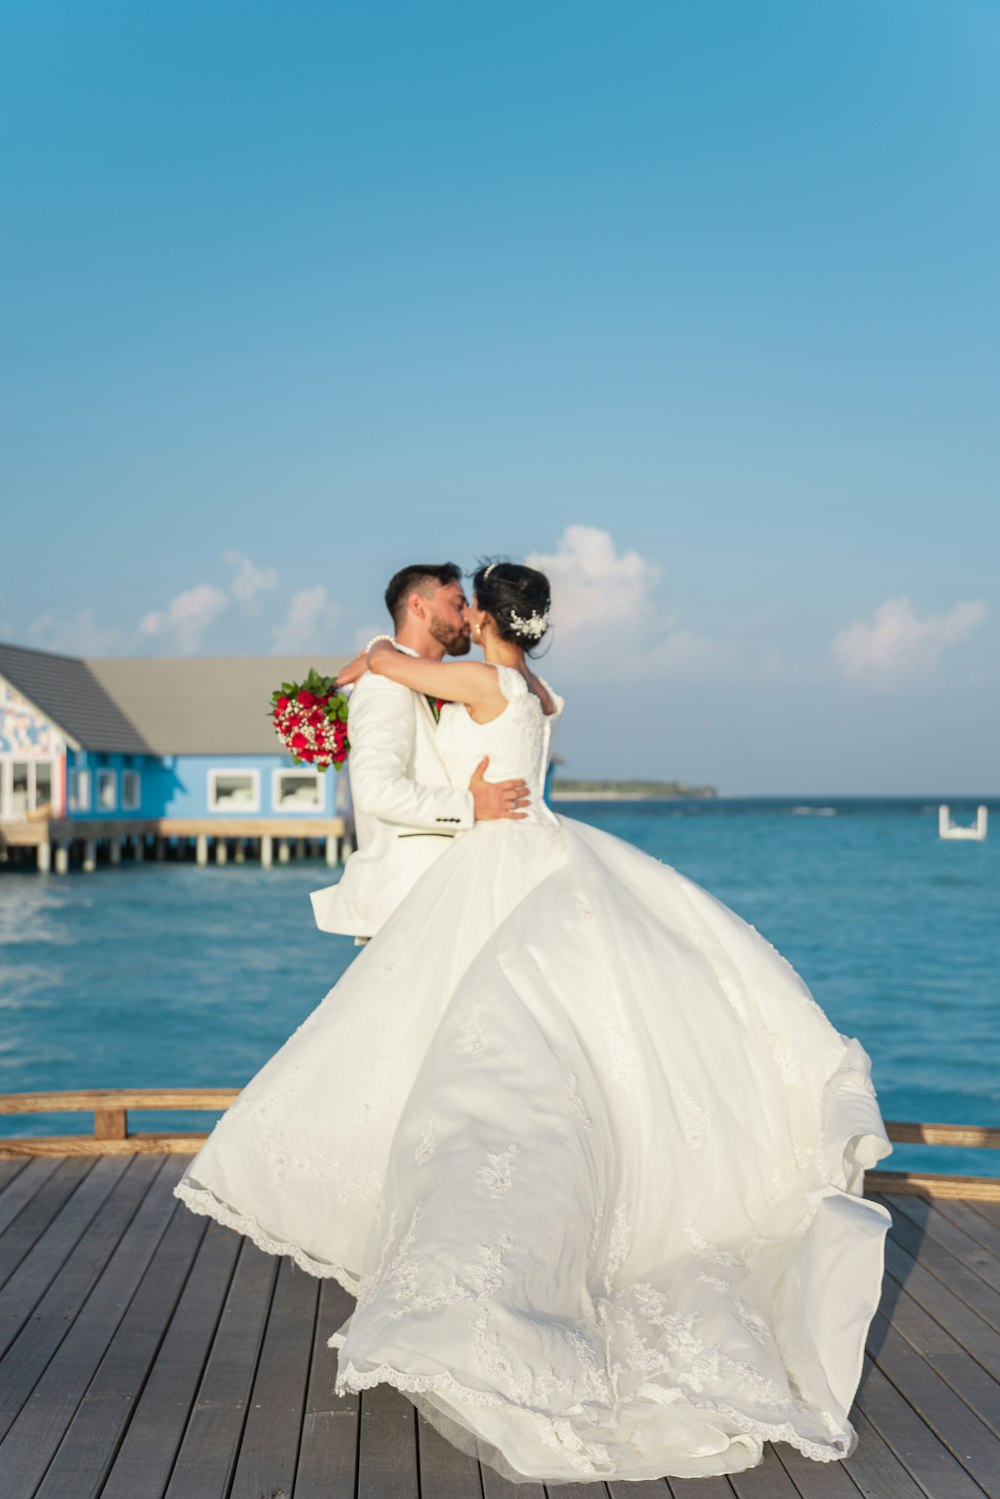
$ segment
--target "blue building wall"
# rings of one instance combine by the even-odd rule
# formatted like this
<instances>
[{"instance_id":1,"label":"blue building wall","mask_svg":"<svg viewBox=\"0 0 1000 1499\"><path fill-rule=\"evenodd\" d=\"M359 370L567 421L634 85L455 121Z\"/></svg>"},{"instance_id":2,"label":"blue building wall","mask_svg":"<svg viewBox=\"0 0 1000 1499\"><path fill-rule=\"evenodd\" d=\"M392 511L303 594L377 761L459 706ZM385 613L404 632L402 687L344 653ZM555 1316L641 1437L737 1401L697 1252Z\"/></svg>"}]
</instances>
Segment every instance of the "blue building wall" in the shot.
<instances>
[{"instance_id":1,"label":"blue building wall","mask_svg":"<svg viewBox=\"0 0 1000 1499\"><path fill-rule=\"evenodd\" d=\"M288 806L281 808L276 805L273 773L277 770L292 772L308 768L294 766L289 755L256 756L172 756L172 776L174 784L168 805L161 815L173 817L217 817L221 820L261 816L298 816L311 817L335 815L336 772L332 769L319 775L320 807ZM258 799L253 807L238 802L226 810L213 809L209 804L209 771L226 772L256 772Z\"/></svg>"},{"instance_id":2,"label":"blue building wall","mask_svg":"<svg viewBox=\"0 0 1000 1499\"><path fill-rule=\"evenodd\" d=\"M308 767L296 767L289 756L191 755L156 757L114 753L78 752L68 751L68 780L73 769L86 768L90 774L90 808L73 810L68 813L74 819L101 818L129 820L139 818L217 818L222 823L242 817L318 817L335 815L337 773L331 770L319 776L320 804L317 808L306 803L277 806L274 771L294 772ZM253 802L235 799L228 805L210 806L210 772L220 775L254 773L257 796ZM140 807L126 810L122 805L122 773L129 769L140 772ZM114 772L115 802L113 809L98 805L98 772Z\"/></svg>"}]
</instances>

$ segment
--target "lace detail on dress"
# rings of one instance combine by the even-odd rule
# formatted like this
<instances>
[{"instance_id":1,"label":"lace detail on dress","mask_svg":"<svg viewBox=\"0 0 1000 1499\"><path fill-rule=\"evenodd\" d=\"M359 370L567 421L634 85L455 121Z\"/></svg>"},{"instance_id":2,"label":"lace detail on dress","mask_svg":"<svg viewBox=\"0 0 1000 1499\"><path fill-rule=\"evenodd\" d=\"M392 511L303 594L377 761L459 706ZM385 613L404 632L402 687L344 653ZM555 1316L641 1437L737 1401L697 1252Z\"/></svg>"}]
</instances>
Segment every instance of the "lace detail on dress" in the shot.
<instances>
[{"instance_id":1,"label":"lace detail on dress","mask_svg":"<svg viewBox=\"0 0 1000 1499\"><path fill-rule=\"evenodd\" d=\"M477 1058L482 1054L484 1043L484 1036L478 1001L474 1000L470 1003L468 1013L462 1021L456 1046L457 1051Z\"/></svg>"},{"instance_id":2,"label":"lace detail on dress","mask_svg":"<svg viewBox=\"0 0 1000 1499\"><path fill-rule=\"evenodd\" d=\"M588 1113L584 1101L580 1092L578 1079L575 1074L570 1074L565 1090L565 1096L573 1112L585 1128L593 1129L593 1122Z\"/></svg>"},{"instance_id":3,"label":"lace detail on dress","mask_svg":"<svg viewBox=\"0 0 1000 1499\"><path fill-rule=\"evenodd\" d=\"M685 1234L692 1251L696 1257L709 1261L718 1265L736 1268L743 1268L744 1261L740 1254L710 1243L700 1232L693 1220L689 1220L685 1226Z\"/></svg>"},{"instance_id":4,"label":"lace detail on dress","mask_svg":"<svg viewBox=\"0 0 1000 1499\"><path fill-rule=\"evenodd\" d=\"M682 1085L678 1085L677 1100L683 1136L687 1147L693 1150L703 1148L708 1140L712 1125L711 1113Z\"/></svg>"},{"instance_id":5,"label":"lace detail on dress","mask_svg":"<svg viewBox=\"0 0 1000 1499\"><path fill-rule=\"evenodd\" d=\"M630 1092L634 1081L641 1075L641 1059L621 1028L610 1015L605 1015L600 1019L605 1038L609 1063L614 1081L621 1091Z\"/></svg>"},{"instance_id":6,"label":"lace detail on dress","mask_svg":"<svg viewBox=\"0 0 1000 1499\"><path fill-rule=\"evenodd\" d=\"M410 1254L414 1240L415 1220L411 1220L411 1224L382 1278L370 1293L365 1294L366 1305L372 1295L386 1291L400 1304L387 1313L389 1320L398 1320L412 1312L424 1312L465 1302L484 1302L494 1295L503 1282L504 1256L512 1242L506 1233L501 1234L496 1244L478 1246L478 1259L464 1264L464 1280L456 1276L427 1291L416 1292L412 1282L414 1262ZM362 1293L357 1304L362 1306Z\"/></svg>"},{"instance_id":7,"label":"lace detail on dress","mask_svg":"<svg viewBox=\"0 0 1000 1499\"><path fill-rule=\"evenodd\" d=\"M479 1167L476 1173L477 1179L486 1186L491 1196L495 1198L504 1197L509 1190L512 1180L514 1157L520 1152L520 1146L512 1142L504 1151L487 1154L487 1163Z\"/></svg>"},{"instance_id":8,"label":"lace detail on dress","mask_svg":"<svg viewBox=\"0 0 1000 1499\"><path fill-rule=\"evenodd\" d=\"M433 1113L429 1118L423 1133L414 1153L415 1162L419 1165L426 1164L433 1156L437 1141L436 1135L437 1121L436 1117Z\"/></svg>"},{"instance_id":9,"label":"lace detail on dress","mask_svg":"<svg viewBox=\"0 0 1000 1499\"><path fill-rule=\"evenodd\" d=\"M400 933L389 939L388 944L380 954L379 976L388 979L393 978L410 964L414 956L414 943L409 939Z\"/></svg>"},{"instance_id":10,"label":"lace detail on dress","mask_svg":"<svg viewBox=\"0 0 1000 1499\"><path fill-rule=\"evenodd\" d=\"M606 1287L610 1290L623 1266L631 1247L632 1234L625 1206L620 1203L615 1210L608 1248L605 1260L603 1278Z\"/></svg>"},{"instance_id":11,"label":"lace detail on dress","mask_svg":"<svg viewBox=\"0 0 1000 1499\"><path fill-rule=\"evenodd\" d=\"M297 1245L272 1236L254 1219L236 1212L205 1188L196 1188L183 1179L173 1188L173 1195L182 1201L188 1209L197 1215L209 1217L244 1236L263 1252L277 1256L287 1256L301 1268L316 1277L336 1279L340 1285L352 1295L357 1295L360 1279L339 1264L317 1260Z\"/></svg>"}]
</instances>

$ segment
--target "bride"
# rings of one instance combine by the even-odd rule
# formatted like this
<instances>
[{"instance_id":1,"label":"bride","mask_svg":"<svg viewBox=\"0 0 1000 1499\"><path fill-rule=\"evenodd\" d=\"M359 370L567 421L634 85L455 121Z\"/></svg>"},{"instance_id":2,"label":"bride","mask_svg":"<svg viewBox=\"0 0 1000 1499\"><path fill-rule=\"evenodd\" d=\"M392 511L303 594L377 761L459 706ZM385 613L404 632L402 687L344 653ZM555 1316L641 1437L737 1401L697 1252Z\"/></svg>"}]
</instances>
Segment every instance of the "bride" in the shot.
<instances>
[{"instance_id":1,"label":"bride","mask_svg":"<svg viewBox=\"0 0 1000 1499\"><path fill-rule=\"evenodd\" d=\"M508 563L478 569L469 619L484 662L434 663L378 643L369 653L369 669L443 701L437 746L457 787L488 754L491 778L522 777L532 796L523 819L479 822L433 865L322 1002L237 1097L175 1189L185 1203L357 1294L356 1310L328 1341L339 1349L337 1392L393 1384L455 1445L519 1483L736 1473L761 1461L765 1440L785 1441L819 1462L846 1457L857 1442L848 1415L860 1376L865 1337L880 1295L887 1210L861 1196L864 1171L890 1152L862 1045L835 1031L794 970L752 927L688 878L612 836L553 813L542 799L551 735L564 703L531 668L527 653L547 628L548 581L534 570Z\"/></svg>"}]
</instances>

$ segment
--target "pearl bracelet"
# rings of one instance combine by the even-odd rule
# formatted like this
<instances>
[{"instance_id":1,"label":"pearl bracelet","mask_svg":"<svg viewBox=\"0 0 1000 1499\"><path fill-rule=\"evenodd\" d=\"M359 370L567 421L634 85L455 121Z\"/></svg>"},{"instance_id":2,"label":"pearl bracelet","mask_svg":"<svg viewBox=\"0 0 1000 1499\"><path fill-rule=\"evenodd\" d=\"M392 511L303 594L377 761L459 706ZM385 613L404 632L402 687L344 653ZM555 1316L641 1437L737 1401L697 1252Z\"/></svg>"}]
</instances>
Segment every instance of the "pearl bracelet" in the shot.
<instances>
[{"instance_id":1,"label":"pearl bracelet","mask_svg":"<svg viewBox=\"0 0 1000 1499\"><path fill-rule=\"evenodd\" d=\"M395 643L394 637L384 634L380 634L373 637L365 646L363 654L367 655L373 646L380 641L386 641L394 645Z\"/></svg>"}]
</instances>

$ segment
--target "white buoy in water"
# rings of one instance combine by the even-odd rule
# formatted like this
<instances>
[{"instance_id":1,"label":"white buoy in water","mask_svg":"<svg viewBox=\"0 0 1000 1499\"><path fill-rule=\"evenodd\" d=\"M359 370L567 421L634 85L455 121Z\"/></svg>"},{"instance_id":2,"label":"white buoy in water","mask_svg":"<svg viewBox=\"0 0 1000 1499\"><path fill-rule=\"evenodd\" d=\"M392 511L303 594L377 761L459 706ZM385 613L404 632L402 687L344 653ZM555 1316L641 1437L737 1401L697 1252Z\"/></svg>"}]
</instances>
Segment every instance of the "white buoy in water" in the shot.
<instances>
[{"instance_id":1,"label":"white buoy in water","mask_svg":"<svg viewBox=\"0 0 1000 1499\"><path fill-rule=\"evenodd\" d=\"M939 835L941 839L960 840L985 841L987 836L988 808L984 803L977 808L976 821L972 826L955 825L951 820L949 806L942 803L939 807Z\"/></svg>"}]
</instances>

